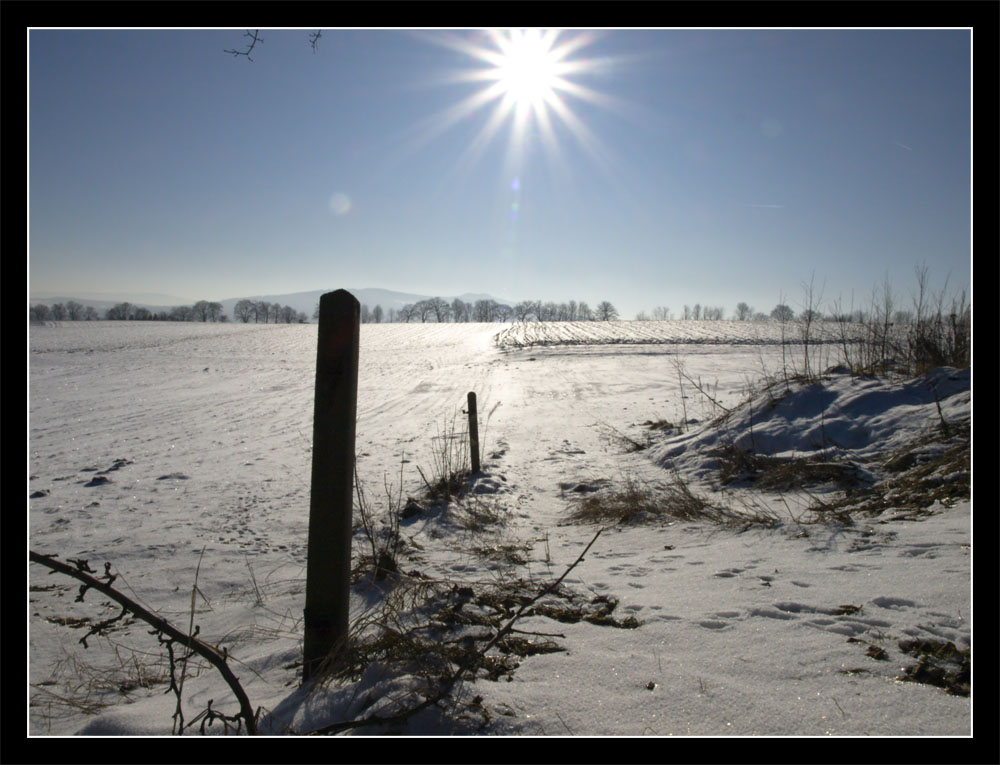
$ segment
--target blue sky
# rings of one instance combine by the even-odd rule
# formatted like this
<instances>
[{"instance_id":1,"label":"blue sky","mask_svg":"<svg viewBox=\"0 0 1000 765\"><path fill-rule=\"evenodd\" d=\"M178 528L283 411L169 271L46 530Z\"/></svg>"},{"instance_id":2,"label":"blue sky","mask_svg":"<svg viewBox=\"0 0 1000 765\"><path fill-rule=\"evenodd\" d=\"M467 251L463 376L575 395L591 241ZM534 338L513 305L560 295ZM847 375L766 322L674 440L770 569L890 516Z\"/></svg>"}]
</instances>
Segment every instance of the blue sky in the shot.
<instances>
[{"instance_id":1,"label":"blue sky","mask_svg":"<svg viewBox=\"0 0 1000 765\"><path fill-rule=\"evenodd\" d=\"M662 304L678 314L685 303L724 307L728 317L739 300L768 312L781 296L796 308L810 279L824 300L863 303L887 275L902 301L908 301L917 264L926 264L935 287L970 285L970 32L966 30L563 30L549 49L565 54L540 61L528 79L543 107L500 117L500 96L449 120L463 102L497 83L499 44L484 30L324 30L314 53L305 30L262 30L251 62L223 51L246 46L242 30L33 30L29 32L29 291L31 296L170 294L189 301L345 287L376 287L427 295L486 293L505 299L612 301L626 319ZM544 76L555 65L560 83Z\"/></svg>"}]
</instances>

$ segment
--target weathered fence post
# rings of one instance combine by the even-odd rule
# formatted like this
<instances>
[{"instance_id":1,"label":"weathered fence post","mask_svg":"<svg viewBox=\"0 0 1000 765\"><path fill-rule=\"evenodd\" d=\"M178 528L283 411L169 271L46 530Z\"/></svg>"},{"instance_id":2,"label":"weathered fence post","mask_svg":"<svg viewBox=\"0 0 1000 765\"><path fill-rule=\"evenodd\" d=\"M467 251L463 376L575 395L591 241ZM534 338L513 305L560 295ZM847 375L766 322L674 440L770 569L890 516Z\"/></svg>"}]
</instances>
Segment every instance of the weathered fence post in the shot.
<instances>
[{"instance_id":1,"label":"weathered fence post","mask_svg":"<svg viewBox=\"0 0 1000 765\"><path fill-rule=\"evenodd\" d=\"M468 392L468 399L469 435L470 440L471 468L473 474L480 472L480 460L479 445L478 428L477 405L475 392Z\"/></svg>"},{"instance_id":2,"label":"weathered fence post","mask_svg":"<svg viewBox=\"0 0 1000 765\"><path fill-rule=\"evenodd\" d=\"M313 433L311 486L304 623L303 682L309 681L327 658L343 648L347 638L348 626L357 389L360 306L355 297L344 289L320 296Z\"/></svg>"}]
</instances>

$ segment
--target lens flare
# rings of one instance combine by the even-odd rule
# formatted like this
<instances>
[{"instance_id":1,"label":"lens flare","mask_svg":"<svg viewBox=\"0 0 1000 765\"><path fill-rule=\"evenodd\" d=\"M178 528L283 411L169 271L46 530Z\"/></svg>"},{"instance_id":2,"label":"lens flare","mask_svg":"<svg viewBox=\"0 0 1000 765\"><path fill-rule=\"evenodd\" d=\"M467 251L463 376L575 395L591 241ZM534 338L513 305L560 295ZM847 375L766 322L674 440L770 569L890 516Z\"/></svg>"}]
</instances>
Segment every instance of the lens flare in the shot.
<instances>
[{"instance_id":1,"label":"lens flare","mask_svg":"<svg viewBox=\"0 0 1000 765\"><path fill-rule=\"evenodd\" d=\"M336 215L343 216L349 213L352 208L352 202L349 196L342 192L337 192L331 197L330 204L331 211Z\"/></svg>"}]
</instances>

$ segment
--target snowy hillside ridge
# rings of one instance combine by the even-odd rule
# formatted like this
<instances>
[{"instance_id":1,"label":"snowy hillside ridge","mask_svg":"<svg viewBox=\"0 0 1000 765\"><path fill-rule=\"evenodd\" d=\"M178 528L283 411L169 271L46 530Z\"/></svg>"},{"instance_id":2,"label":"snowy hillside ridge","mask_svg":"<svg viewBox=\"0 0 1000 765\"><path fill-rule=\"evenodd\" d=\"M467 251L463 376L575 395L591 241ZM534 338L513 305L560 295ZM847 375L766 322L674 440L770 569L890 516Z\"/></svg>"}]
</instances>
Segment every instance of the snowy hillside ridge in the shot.
<instances>
[{"instance_id":1,"label":"snowy hillside ridge","mask_svg":"<svg viewBox=\"0 0 1000 765\"><path fill-rule=\"evenodd\" d=\"M858 377L842 370L814 379L775 380L733 409L708 422L700 423L652 448L649 457L658 465L682 471L687 475L705 477L718 469L719 448L734 449L746 455L791 459L804 457L849 463L870 471L887 456L916 442L942 442L950 430L963 433L967 441L971 417L970 369L941 368L917 378L894 382L882 378Z\"/></svg>"},{"instance_id":2,"label":"snowy hillside ridge","mask_svg":"<svg viewBox=\"0 0 1000 765\"><path fill-rule=\"evenodd\" d=\"M563 345L646 344L706 344L767 345L782 344L799 345L803 343L803 327L799 322L754 321L659 320L655 321L529 322L518 322L505 327L496 335L496 345L502 349L512 349ZM809 329L809 344L839 344L847 337L849 342L864 336L864 326L857 324L827 323L813 323Z\"/></svg>"}]
</instances>

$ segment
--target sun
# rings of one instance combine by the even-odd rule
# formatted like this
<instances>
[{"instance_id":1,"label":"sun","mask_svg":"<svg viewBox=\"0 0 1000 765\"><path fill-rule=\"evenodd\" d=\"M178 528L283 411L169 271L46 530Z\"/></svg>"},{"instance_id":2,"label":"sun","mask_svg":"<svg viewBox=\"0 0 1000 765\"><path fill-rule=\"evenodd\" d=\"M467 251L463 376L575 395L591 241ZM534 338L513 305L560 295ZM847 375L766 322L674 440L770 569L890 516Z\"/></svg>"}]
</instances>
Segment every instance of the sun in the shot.
<instances>
[{"instance_id":1,"label":"sun","mask_svg":"<svg viewBox=\"0 0 1000 765\"><path fill-rule=\"evenodd\" d=\"M495 39L500 52L492 58L495 65L493 74L505 99L509 99L516 108L530 107L536 110L542 109L546 103L551 104L556 90L567 85L560 75L570 69L569 65L561 63L561 53L552 47L555 37L554 33L543 34L540 30L515 30L505 35L497 35Z\"/></svg>"},{"instance_id":2,"label":"sun","mask_svg":"<svg viewBox=\"0 0 1000 765\"><path fill-rule=\"evenodd\" d=\"M421 143L428 141L459 123L466 123L476 112L485 111L488 115L460 157L460 164L473 164L504 127L509 125L508 158L516 167L523 161L526 148L531 141L538 139L552 156L561 156L564 139L570 136L594 158L601 153L600 141L570 107L573 99L610 108L614 100L581 84L578 77L607 65L608 59L594 61L579 57L579 53L596 39L592 32L566 33L560 30L513 29L484 31L472 34L442 33L428 38L430 42L458 51L473 63L472 68L464 68L446 80L452 83L475 83L481 86L452 106L423 123Z\"/></svg>"}]
</instances>

